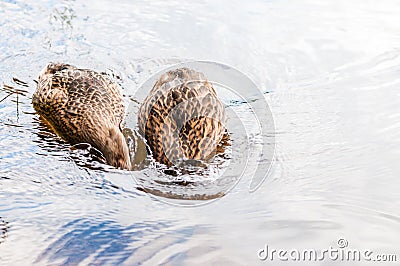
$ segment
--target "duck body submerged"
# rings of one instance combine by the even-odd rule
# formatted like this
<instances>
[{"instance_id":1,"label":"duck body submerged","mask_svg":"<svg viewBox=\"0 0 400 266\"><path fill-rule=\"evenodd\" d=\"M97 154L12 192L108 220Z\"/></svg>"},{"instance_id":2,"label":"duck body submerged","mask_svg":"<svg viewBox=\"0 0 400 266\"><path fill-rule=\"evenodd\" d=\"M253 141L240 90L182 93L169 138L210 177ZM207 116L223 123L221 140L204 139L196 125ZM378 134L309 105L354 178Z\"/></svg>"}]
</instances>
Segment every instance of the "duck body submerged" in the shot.
<instances>
[{"instance_id":1,"label":"duck body submerged","mask_svg":"<svg viewBox=\"0 0 400 266\"><path fill-rule=\"evenodd\" d=\"M61 63L50 63L39 74L37 89L33 95L32 101L34 109L60 137L72 144L87 143L102 152L108 164L123 169L132 169L127 142L122 133L122 125L125 113L124 101L118 86L105 75L88 69L80 69L72 65ZM175 165L181 160L192 159L205 161L213 157L218 151L218 146L227 135L225 128L226 117L225 110L214 89L202 73L186 68L181 68L163 73L139 108L138 119L139 131L145 139L155 160L168 166Z\"/></svg>"},{"instance_id":2,"label":"duck body submerged","mask_svg":"<svg viewBox=\"0 0 400 266\"><path fill-rule=\"evenodd\" d=\"M125 169L131 169L128 147L121 131L121 124L123 120L125 111L123 98L119 89L107 76L88 69L79 69L71 65L60 63L55 64L50 63L43 69L39 75L37 89L33 95L32 102L34 108L37 112L53 129L59 136L72 144L81 143L88 143L102 152L108 163L113 166Z\"/></svg>"},{"instance_id":3,"label":"duck body submerged","mask_svg":"<svg viewBox=\"0 0 400 266\"><path fill-rule=\"evenodd\" d=\"M138 122L140 132L146 140L156 161L160 162L169 166L177 164L181 160L189 159L202 160L207 160L213 157L217 151L217 147L227 134L225 129L226 117L224 106L218 98L213 86L208 82L203 74L188 68L181 68L164 73L160 77L139 109Z\"/></svg>"}]
</instances>

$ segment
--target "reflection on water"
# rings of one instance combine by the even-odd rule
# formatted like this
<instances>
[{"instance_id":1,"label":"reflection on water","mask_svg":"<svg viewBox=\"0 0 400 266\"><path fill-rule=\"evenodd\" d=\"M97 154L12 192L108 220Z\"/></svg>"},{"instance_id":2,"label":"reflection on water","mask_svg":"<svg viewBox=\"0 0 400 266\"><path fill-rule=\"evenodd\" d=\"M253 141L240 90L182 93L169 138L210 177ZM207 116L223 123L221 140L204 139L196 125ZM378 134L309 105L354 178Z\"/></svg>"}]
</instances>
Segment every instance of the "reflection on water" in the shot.
<instances>
[{"instance_id":1,"label":"reflection on water","mask_svg":"<svg viewBox=\"0 0 400 266\"><path fill-rule=\"evenodd\" d=\"M145 262L155 256L158 251L151 247L165 248L186 242L191 236L196 229L190 226L178 228L171 222L140 222L127 226L123 226L113 221L108 220L100 221L82 219L78 219L70 222L60 228L60 237L56 239L49 239L49 245L35 261L37 263L44 262L51 263L55 262L66 265L75 265L92 261L102 265L109 264L117 264L141 261Z\"/></svg>"},{"instance_id":2,"label":"reflection on water","mask_svg":"<svg viewBox=\"0 0 400 266\"><path fill-rule=\"evenodd\" d=\"M400 36L398 32L400 6L397 1L328 1L304 0L296 2L251 0L246 2L212 1L179 3L167 1L135 2L119 0L111 4L104 0L72 1L17 1L0 1L0 83L0 264L10 265L49 264L161 264L207 264L252 265L258 262L257 251L266 244L275 249L328 248L340 237L345 237L351 248L367 249L382 253L399 254L399 172L400 121L399 96ZM264 94L260 96L251 95L244 87L241 91L247 98L247 102L223 93L224 103L232 108L233 141L241 125L235 122L240 118L248 118L248 128L254 123L244 103L253 102L254 109L261 108L264 98L272 108L276 130L264 129L262 135L254 135L235 142L258 152L273 145L261 141L263 137L276 139L275 163L263 184L251 193L253 172L234 173L220 185L236 185L227 193L220 195L219 185L207 195L222 196L211 203L193 208L180 207L162 202L159 197L152 197L138 188L147 182L154 189L153 193L171 191L173 195L198 195L201 187L190 182L190 176L168 179L149 169L152 162L142 153L137 160L136 176L128 172L109 168L84 147L71 147L45 128L33 110L30 97L35 89L38 72L50 61L61 61L108 73L120 83L133 117L146 90L141 89L150 76L187 58L222 62L248 74ZM209 179L195 184L210 184L216 180Z\"/></svg>"},{"instance_id":3,"label":"reflection on water","mask_svg":"<svg viewBox=\"0 0 400 266\"><path fill-rule=\"evenodd\" d=\"M54 8L54 11L50 18L50 24L54 25L55 24L60 23L63 30L67 28L71 30L72 28L72 21L76 16L73 9L69 7L64 6L59 8Z\"/></svg>"}]
</instances>

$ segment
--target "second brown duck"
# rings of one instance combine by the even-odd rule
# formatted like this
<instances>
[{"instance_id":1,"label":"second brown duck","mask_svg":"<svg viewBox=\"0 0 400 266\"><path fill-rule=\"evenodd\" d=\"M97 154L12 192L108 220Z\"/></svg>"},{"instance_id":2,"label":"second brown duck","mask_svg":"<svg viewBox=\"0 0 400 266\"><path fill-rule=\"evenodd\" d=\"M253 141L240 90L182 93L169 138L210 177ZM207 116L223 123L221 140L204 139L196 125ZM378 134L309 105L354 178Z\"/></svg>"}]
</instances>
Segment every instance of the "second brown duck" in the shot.
<instances>
[{"instance_id":1,"label":"second brown duck","mask_svg":"<svg viewBox=\"0 0 400 266\"><path fill-rule=\"evenodd\" d=\"M160 77L144 101L140 108L138 118L139 129L141 133L145 138L155 160L170 166L175 164L184 159L207 160L213 157L217 151L217 147L227 134L225 129L226 115L224 107L211 83L207 81L206 77L201 73L189 68L179 68L165 73Z\"/></svg>"}]
</instances>

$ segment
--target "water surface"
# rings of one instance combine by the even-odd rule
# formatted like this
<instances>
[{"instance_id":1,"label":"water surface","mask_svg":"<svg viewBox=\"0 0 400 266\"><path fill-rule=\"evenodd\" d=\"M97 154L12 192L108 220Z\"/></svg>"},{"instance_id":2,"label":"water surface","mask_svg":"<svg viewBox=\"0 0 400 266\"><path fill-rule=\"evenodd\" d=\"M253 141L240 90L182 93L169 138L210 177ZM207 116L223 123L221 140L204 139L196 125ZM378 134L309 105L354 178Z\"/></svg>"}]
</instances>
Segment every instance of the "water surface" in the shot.
<instances>
[{"instance_id":1,"label":"water surface","mask_svg":"<svg viewBox=\"0 0 400 266\"><path fill-rule=\"evenodd\" d=\"M0 1L0 83L22 90L18 98L14 94L0 102L0 264L8 265L31 264L146 264L212 264L247 265L272 263L258 260L257 251L266 245L278 249L322 249L335 246L338 238L345 238L353 249L367 249L380 253L400 254L398 233L400 229L399 196L400 115L399 94L400 52L399 3L395 1L326 1L306 0L294 2L284 1L203 1L195 3L181 3L177 1L148 1L137 3L121 0L110 3L106 1ZM275 123L274 137L276 142L275 161L265 182L254 192L249 192L250 178L245 175L229 193L211 203L196 207L184 207L168 204L138 189L135 180L130 173L111 169L86 167L84 154L78 154L41 125L30 103L37 75L49 61L63 61L119 76L127 101L151 75L173 64L187 59L215 61L230 65L249 76L260 89L264 98L271 108ZM8 95L4 88L0 93L0 100ZM335 263L327 260L315 264L329 265Z\"/></svg>"}]
</instances>

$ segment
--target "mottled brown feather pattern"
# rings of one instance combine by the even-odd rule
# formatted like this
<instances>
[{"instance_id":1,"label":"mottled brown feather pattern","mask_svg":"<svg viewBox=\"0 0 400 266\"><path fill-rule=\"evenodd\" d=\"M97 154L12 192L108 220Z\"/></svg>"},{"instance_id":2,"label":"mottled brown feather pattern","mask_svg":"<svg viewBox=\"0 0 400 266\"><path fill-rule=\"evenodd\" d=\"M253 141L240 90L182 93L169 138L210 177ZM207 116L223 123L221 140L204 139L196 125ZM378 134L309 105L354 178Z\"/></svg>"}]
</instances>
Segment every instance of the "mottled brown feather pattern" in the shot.
<instances>
[{"instance_id":1,"label":"mottled brown feather pattern","mask_svg":"<svg viewBox=\"0 0 400 266\"><path fill-rule=\"evenodd\" d=\"M155 159L160 162L170 166L180 159L189 159L208 160L214 155L225 133L225 127L226 118L224 106L218 98L213 86L208 82L203 74L187 68L182 68L169 71L161 76L152 89L140 108L139 113L138 121L140 132L145 138L150 148Z\"/></svg>"},{"instance_id":2,"label":"mottled brown feather pattern","mask_svg":"<svg viewBox=\"0 0 400 266\"><path fill-rule=\"evenodd\" d=\"M79 69L71 65L60 63L55 64L51 63L42 70L39 76L38 85L32 99L33 106L38 113L50 124L57 134L72 144L85 142L90 144L99 150L103 153L108 163L114 166L129 169L131 165L127 146L124 138L122 134L120 126L124 116L124 105L123 98L119 89L107 76L88 69Z\"/></svg>"}]
</instances>

